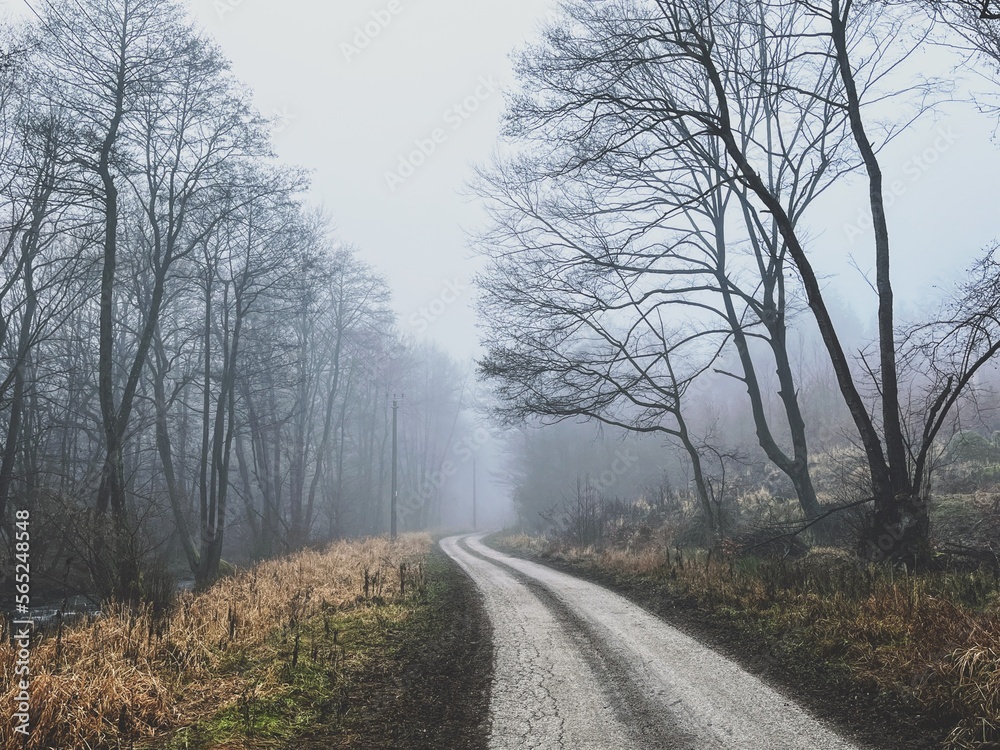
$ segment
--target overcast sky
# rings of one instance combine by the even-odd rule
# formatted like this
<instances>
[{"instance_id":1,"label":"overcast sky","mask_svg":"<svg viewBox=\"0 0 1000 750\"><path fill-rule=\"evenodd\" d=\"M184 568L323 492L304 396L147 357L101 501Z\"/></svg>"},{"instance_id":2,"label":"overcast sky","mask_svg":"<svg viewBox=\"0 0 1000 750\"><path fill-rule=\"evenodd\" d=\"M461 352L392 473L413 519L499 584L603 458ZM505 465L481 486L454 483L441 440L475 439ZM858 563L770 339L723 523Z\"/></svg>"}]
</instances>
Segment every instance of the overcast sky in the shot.
<instances>
[{"instance_id":1,"label":"overcast sky","mask_svg":"<svg viewBox=\"0 0 1000 750\"><path fill-rule=\"evenodd\" d=\"M283 117L274 141L282 160L314 170L314 201L326 207L344 241L358 245L367 259L388 277L404 332L434 338L453 354L466 360L476 352L470 281L475 267L466 247L463 227L476 227L482 219L479 208L460 195L472 165L486 160L495 147L503 98L500 90L513 84L509 54L537 31L541 19L555 7L554 1L512 0L502 3L475 3L459 0L188 0L195 19L216 38L233 62L234 72L253 88L263 113ZM898 188L890 213L897 291L901 311L925 308L935 296L934 285L953 279L979 250L997 237L997 178L1000 174L1000 149L993 139L997 120L956 103L914 129L882 153L886 184ZM865 186L859 180L831 191L813 217L810 234L817 268L829 274L828 284L868 322L875 301L861 274L849 266L852 256L863 271L871 269L872 243L858 217L867 215ZM949 64L941 52L927 48L915 61L931 75L947 75ZM411 170L403 165L420 143L432 153ZM22 0L1 0L6 5L20 5Z\"/></svg>"},{"instance_id":2,"label":"overcast sky","mask_svg":"<svg viewBox=\"0 0 1000 750\"><path fill-rule=\"evenodd\" d=\"M214 35L232 60L235 73L253 88L263 113L288 117L274 138L281 158L314 170L314 198L329 211L343 240L357 245L391 283L403 332L433 337L454 355L467 360L474 352L476 337L471 308L473 270L462 229L480 222L479 209L460 195L473 164L487 159L495 144L503 101L499 88L512 83L509 52L536 31L547 5L537 0L509 0L503 3L476 3L442 0L189 0L196 19ZM433 152L411 171L401 164L419 145Z\"/></svg>"},{"instance_id":3,"label":"overcast sky","mask_svg":"<svg viewBox=\"0 0 1000 750\"><path fill-rule=\"evenodd\" d=\"M496 142L503 95L492 89L512 84L509 54L534 32L556 3L520 0L497 3L473 3L461 0L190 0L196 18L215 36L232 59L236 73L254 88L264 113L286 113L289 119L275 138L280 154L287 160L315 170L315 199L327 207L345 240L356 244L389 277L404 331L434 337L458 357L474 354L476 337L468 287L474 269L462 230L480 222L479 208L459 195L473 164L487 159ZM926 306L935 284L953 277L981 247L997 237L997 177L1000 173L1000 151L990 138L997 123L956 104L894 144L882 155L886 182L902 188L890 211L901 309ZM829 194L811 232L820 269L830 272L830 284L867 320L875 305L860 273L849 268L849 254L865 272L871 267L871 233L850 230L866 207L864 185L859 182ZM422 139L427 148L436 129L443 140L408 179L387 181ZM916 59L932 75L948 74L948 63L940 53L929 49ZM451 305L449 287L458 284L459 300Z\"/></svg>"}]
</instances>

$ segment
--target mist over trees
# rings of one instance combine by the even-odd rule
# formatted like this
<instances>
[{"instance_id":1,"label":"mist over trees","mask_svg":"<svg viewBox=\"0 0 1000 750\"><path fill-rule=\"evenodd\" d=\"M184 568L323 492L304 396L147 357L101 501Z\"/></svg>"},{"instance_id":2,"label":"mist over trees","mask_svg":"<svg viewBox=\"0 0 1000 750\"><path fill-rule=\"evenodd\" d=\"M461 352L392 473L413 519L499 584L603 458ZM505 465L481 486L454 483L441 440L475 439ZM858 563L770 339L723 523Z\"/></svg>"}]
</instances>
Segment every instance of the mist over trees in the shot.
<instances>
[{"instance_id":1,"label":"mist over trees","mask_svg":"<svg viewBox=\"0 0 1000 750\"><path fill-rule=\"evenodd\" d=\"M669 0L614 2L563 2L559 21L516 58L520 87L511 98L505 119L510 152L482 170L476 187L492 214L490 226L476 241L488 265L480 279L487 352L480 371L497 385L502 420L589 418L634 433L659 434L683 451L694 479L691 490L710 538L725 525L710 485L722 466L765 462L785 476L804 520L817 519L834 507L866 505L868 511L860 546L866 557L924 563L930 555L928 510L932 470L956 428L963 403L972 412L990 400L974 401L1000 346L995 315L995 259L990 248L938 312L928 307L923 319L898 321L890 269L906 257L906 248L894 246L885 210L889 193L880 158L885 146L941 106L948 87L925 70L910 74L913 54L936 41L957 46L996 69L996 27L970 11L972 3L928 3L929 14L914 13L915 5L886 2L676 2ZM873 250L871 288L879 306L872 336L858 345L835 316L812 249L817 199L832 187L847 185L865 196L872 222L863 231ZM742 390L742 407L717 421L699 419L700 401ZM828 474L833 453L856 462L838 480ZM839 435L815 454L818 422ZM745 441L732 439L737 415L753 428Z\"/></svg>"},{"instance_id":2,"label":"mist over trees","mask_svg":"<svg viewBox=\"0 0 1000 750\"><path fill-rule=\"evenodd\" d=\"M4 28L0 40L0 271L0 514L8 541L14 509L31 509L34 529L33 567L95 596L134 599L149 595L159 572L180 563L202 585L215 578L230 559L258 559L329 539L388 530L391 396L406 394L400 414L400 463L404 487L418 487L435 471L446 442L468 426L465 372L434 345L409 342L397 328L386 281L350 246L339 240L329 218L309 205L309 182L304 172L279 163L270 150L271 123L258 113L218 47L191 25L181 4L159 0L83 0L73 3L38 1L30 24ZM433 483L410 504L401 529L419 528L439 521L444 487Z\"/></svg>"}]
</instances>

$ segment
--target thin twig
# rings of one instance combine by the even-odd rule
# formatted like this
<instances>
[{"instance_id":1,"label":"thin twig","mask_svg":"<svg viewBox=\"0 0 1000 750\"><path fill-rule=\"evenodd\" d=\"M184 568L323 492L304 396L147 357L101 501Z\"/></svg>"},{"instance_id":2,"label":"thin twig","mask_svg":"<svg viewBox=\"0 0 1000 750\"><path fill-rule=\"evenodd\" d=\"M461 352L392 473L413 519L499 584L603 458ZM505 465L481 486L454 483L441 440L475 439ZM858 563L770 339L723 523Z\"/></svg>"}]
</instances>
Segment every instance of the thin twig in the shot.
<instances>
[{"instance_id":1,"label":"thin twig","mask_svg":"<svg viewBox=\"0 0 1000 750\"><path fill-rule=\"evenodd\" d=\"M742 550L745 553L782 539L791 539L796 537L821 521L836 513L873 502L874 498L871 497L833 508L811 520L800 528L794 531L779 535L758 543Z\"/></svg>"}]
</instances>

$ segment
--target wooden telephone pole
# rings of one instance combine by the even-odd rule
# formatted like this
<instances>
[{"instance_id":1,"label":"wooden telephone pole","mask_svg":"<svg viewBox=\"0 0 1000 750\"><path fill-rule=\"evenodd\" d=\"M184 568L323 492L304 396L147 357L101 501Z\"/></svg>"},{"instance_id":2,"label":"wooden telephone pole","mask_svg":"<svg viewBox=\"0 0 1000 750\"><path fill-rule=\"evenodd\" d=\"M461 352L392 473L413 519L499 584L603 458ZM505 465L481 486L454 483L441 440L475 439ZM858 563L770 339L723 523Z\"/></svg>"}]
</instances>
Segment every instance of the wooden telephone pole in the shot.
<instances>
[{"instance_id":1,"label":"wooden telephone pole","mask_svg":"<svg viewBox=\"0 0 1000 750\"><path fill-rule=\"evenodd\" d=\"M473 458L472 469L473 478L472 497L473 525L473 530L477 531L477 502L476 471L476 460Z\"/></svg>"},{"instance_id":2,"label":"wooden telephone pole","mask_svg":"<svg viewBox=\"0 0 1000 750\"><path fill-rule=\"evenodd\" d=\"M398 451L397 444L398 410L399 398L394 396L392 408L392 441L391 494L391 517L390 521L391 529L391 540L395 541L397 537L397 503L398 497L397 464Z\"/></svg>"}]
</instances>

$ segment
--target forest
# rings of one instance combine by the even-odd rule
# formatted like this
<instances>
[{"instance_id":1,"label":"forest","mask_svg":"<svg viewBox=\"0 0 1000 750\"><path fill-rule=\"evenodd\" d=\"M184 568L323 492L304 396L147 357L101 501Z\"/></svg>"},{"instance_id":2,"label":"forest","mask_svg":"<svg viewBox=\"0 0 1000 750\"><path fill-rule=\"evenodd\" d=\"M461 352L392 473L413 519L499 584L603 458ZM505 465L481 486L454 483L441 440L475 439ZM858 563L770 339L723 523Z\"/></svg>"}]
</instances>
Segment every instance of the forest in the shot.
<instances>
[{"instance_id":1,"label":"forest","mask_svg":"<svg viewBox=\"0 0 1000 750\"><path fill-rule=\"evenodd\" d=\"M899 314L893 282L917 251L894 239L893 201L958 138L942 124L913 155L885 157L897 140L963 105L996 122L998 34L980 3L775 2L694 4L661 0L622 4L566 3L560 23L515 58L519 85L504 115L509 151L481 169L475 187L490 211L489 226L474 239L487 265L480 277L486 351L479 372L497 387L499 418L507 424L590 420L623 439L658 441L681 453L670 477L657 470L628 495L623 485L562 491L579 510L581 494L650 502L681 487L709 547L737 530L740 498L755 493L796 504L779 536L820 531L851 517L857 549L865 559L925 568L933 557L930 513L934 482L981 443L979 460L995 467L996 356L1000 350L996 242L980 249L966 270L941 262L941 282L919 307L920 316ZM821 240L830 192L861 196L865 220ZM543 491L529 461L522 464L522 500L531 526L558 511L559 497ZM859 289L848 299L830 288L828 259L850 255ZM867 294L874 298L870 323L859 311ZM536 435L522 452L529 458L546 439ZM980 74L973 84L961 77L963 66Z\"/></svg>"},{"instance_id":2,"label":"forest","mask_svg":"<svg viewBox=\"0 0 1000 750\"><path fill-rule=\"evenodd\" d=\"M100 599L151 599L178 577L205 584L236 563L271 557L314 543L388 531L392 399L398 396L400 441L401 529L421 528L440 519L443 486L430 480L456 439L470 432L467 410L473 398L465 367L433 343L407 338L397 325L389 285L354 247L341 241L327 212L311 201L308 172L280 162L270 146L275 122L256 111L249 89L233 76L223 53L177 3L148 0L111 2L34 2L35 19L3 28L0 40L0 311L0 515L12 554L15 512L31 512L36 598L52 585Z\"/></svg>"},{"instance_id":3,"label":"forest","mask_svg":"<svg viewBox=\"0 0 1000 750\"><path fill-rule=\"evenodd\" d=\"M0 20L0 598L1 744L32 750L324 747L478 750L488 747L968 750L1000 747L1000 252L995 223L1000 150L1000 8L991 0L562 0L544 9L529 0L475 6L455 0L424 4L149 0L26 0ZM269 116L276 89L295 103Z\"/></svg>"}]
</instances>

